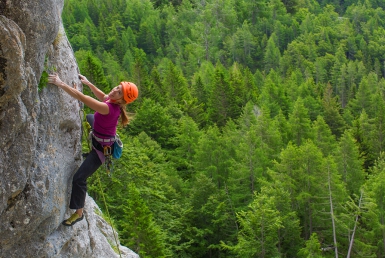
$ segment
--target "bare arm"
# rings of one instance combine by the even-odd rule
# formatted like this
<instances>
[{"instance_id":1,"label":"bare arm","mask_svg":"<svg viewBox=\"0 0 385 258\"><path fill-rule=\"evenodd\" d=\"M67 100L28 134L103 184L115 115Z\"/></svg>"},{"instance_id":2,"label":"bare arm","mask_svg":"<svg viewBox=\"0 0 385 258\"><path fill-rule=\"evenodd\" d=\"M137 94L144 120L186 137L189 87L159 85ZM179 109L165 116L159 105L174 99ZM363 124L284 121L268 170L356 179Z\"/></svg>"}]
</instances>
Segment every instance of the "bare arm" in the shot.
<instances>
[{"instance_id":1,"label":"bare arm","mask_svg":"<svg viewBox=\"0 0 385 258\"><path fill-rule=\"evenodd\" d=\"M98 88L90 82L88 80L86 77L80 74L79 73L79 77L82 83L88 86L90 89L100 101L104 101L106 98L107 97L105 93Z\"/></svg>"},{"instance_id":2,"label":"bare arm","mask_svg":"<svg viewBox=\"0 0 385 258\"><path fill-rule=\"evenodd\" d=\"M101 114L105 115L109 114L109 108L107 104L103 102L97 100L89 96L85 95L81 92L69 86L63 82L61 80L57 74L50 74L48 78L48 82L57 86L62 89L74 98L82 102L89 107L95 111L99 112Z\"/></svg>"}]
</instances>

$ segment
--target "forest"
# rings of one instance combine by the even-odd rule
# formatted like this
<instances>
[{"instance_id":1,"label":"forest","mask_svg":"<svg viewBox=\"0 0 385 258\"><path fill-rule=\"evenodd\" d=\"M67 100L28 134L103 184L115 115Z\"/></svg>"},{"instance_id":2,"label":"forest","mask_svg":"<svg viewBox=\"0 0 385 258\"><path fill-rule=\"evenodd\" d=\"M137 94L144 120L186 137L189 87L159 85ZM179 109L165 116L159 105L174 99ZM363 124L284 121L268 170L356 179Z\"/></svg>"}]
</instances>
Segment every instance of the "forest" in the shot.
<instances>
[{"instance_id":1,"label":"forest","mask_svg":"<svg viewBox=\"0 0 385 258\"><path fill-rule=\"evenodd\" d=\"M65 0L62 16L65 31L74 51L81 73L106 93L122 81L132 81L139 87L140 97L127 107L133 118L128 126L118 130L124 144L123 157L114 161L110 177L103 167L89 179L88 191L104 212L103 193L121 243L145 258L213 258L236 257L244 258L301 257L385 257L385 10L385 0L72 0ZM88 88L84 86L84 93L91 94Z\"/></svg>"}]
</instances>

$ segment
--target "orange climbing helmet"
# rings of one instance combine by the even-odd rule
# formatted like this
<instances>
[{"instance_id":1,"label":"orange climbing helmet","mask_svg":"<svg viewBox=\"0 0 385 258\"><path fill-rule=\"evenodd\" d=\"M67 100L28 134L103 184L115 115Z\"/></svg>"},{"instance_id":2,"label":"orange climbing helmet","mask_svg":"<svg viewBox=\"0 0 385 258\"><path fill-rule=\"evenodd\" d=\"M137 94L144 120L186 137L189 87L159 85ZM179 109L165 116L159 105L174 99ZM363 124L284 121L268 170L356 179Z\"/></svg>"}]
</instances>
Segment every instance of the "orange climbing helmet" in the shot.
<instances>
[{"instance_id":1,"label":"orange climbing helmet","mask_svg":"<svg viewBox=\"0 0 385 258\"><path fill-rule=\"evenodd\" d=\"M138 89L136 85L134 83L130 82L121 82L120 84L122 85L123 97L127 104L133 102L138 96Z\"/></svg>"}]
</instances>

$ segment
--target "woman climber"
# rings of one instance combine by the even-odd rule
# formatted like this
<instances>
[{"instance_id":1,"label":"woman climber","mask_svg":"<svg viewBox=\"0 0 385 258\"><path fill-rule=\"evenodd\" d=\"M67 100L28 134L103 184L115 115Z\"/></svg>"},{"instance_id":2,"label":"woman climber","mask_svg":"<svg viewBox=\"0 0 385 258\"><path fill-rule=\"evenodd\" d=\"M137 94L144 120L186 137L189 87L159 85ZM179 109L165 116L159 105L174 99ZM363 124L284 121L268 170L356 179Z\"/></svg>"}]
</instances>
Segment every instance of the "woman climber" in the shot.
<instances>
[{"instance_id":1,"label":"woman climber","mask_svg":"<svg viewBox=\"0 0 385 258\"><path fill-rule=\"evenodd\" d=\"M77 210L70 217L61 223L66 226L71 226L80 221L84 218L83 211L86 196L87 184L86 180L90 176L105 162L105 153L103 152L107 147L109 150L114 149L108 147L114 143L119 117L122 126L128 125L129 119L125 109L126 105L134 101L138 96L138 90L136 85L131 82L122 82L111 90L109 94L107 95L87 80L86 76L78 75L83 84L87 85L97 98L96 100L69 86L62 81L57 74L50 74L48 78L48 82L57 86L65 91L74 98L82 102L95 111L93 126L92 149L77 171L74 175L72 183L72 190L69 208Z\"/></svg>"}]
</instances>

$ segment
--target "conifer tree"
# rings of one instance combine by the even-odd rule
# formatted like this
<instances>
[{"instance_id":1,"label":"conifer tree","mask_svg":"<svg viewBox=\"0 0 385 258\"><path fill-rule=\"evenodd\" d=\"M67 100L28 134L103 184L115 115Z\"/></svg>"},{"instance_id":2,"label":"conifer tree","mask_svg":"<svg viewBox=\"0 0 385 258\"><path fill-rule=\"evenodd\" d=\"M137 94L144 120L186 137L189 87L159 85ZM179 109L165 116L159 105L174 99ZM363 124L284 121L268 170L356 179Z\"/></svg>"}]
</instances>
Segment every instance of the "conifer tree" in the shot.
<instances>
[{"instance_id":1,"label":"conifer tree","mask_svg":"<svg viewBox=\"0 0 385 258\"><path fill-rule=\"evenodd\" d=\"M171 61L167 61L166 68L166 69L163 73L163 78L162 83L167 90L167 97L174 101L180 105L184 105L185 103L190 101L191 99L190 93L187 87L187 83L182 73Z\"/></svg>"},{"instance_id":2,"label":"conifer tree","mask_svg":"<svg viewBox=\"0 0 385 258\"><path fill-rule=\"evenodd\" d=\"M282 83L281 79L276 71L271 70L264 82L263 87L261 87L261 93L258 99L258 105L267 107L270 111L271 117L275 117L281 109L286 115L289 109L288 105L289 106L284 87L282 87Z\"/></svg>"},{"instance_id":3,"label":"conifer tree","mask_svg":"<svg viewBox=\"0 0 385 258\"><path fill-rule=\"evenodd\" d=\"M149 15L151 16L143 17L139 28L139 33L137 37L138 45L139 48L143 49L144 52L148 55L152 56L156 54L158 49L161 47L160 40L160 30L159 17L156 15Z\"/></svg>"},{"instance_id":4,"label":"conifer tree","mask_svg":"<svg viewBox=\"0 0 385 258\"><path fill-rule=\"evenodd\" d=\"M271 69L276 70L278 70L279 66L280 58L280 53L279 49L276 45L277 38L274 32L270 37L268 41L264 56L265 70L266 73L269 73Z\"/></svg>"},{"instance_id":5,"label":"conifer tree","mask_svg":"<svg viewBox=\"0 0 385 258\"><path fill-rule=\"evenodd\" d=\"M210 96L209 111L211 120L220 126L225 125L228 119L235 117L234 111L236 103L235 102L234 90L230 85L228 77L227 72L223 66L218 62L214 74L213 84L213 88Z\"/></svg>"},{"instance_id":6,"label":"conifer tree","mask_svg":"<svg viewBox=\"0 0 385 258\"><path fill-rule=\"evenodd\" d=\"M224 187L224 183L227 179L229 174L229 165L231 161L229 157L229 153L224 144L224 140L217 126L212 126L207 129L198 142L196 153L194 157L194 165L197 172L202 172L209 178L214 182L219 189Z\"/></svg>"},{"instance_id":7,"label":"conifer tree","mask_svg":"<svg viewBox=\"0 0 385 258\"><path fill-rule=\"evenodd\" d=\"M286 119L281 109L276 117L274 117L275 122L274 122L276 127L277 127L280 134L281 139L283 146L286 146L290 140L290 133L288 121Z\"/></svg>"},{"instance_id":8,"label":"conifer tree","mask_svg":"<svg viewBox=\"0 0 385 258\"><path fill-rule=\"evenodd\" d=\"M217 197L218 190L215 181L202 173L200 173L195 176L191 186L187 200L187 203L191 208L188 214L186 214L186 223L191 226L182 234L184 241L189 242L190 246L188 248L188 254L194 257L207 257L211 252L209 248L213 244L214 235L216 233L216 225L213 223L216 215L215 213L220 201Z\"/></svg>"},{"instance_id":9,"label":"conifer tree","mask_svg":"<svg viewBox=\"0 0 385 258\"><path fill-rule=\"evenodd\" d=\"M155 66L151 72L150 83L149 87L147 91L148 95L145 97L148 97L152 99L161 105L165 107L169 103L168 98L167 90L165 88L163 84L159 73Z\"/></svg>"},{"instance_id":10,"label":"conifer tree","mask_svg":"<svg viewBox=\"0 0 385 258\"><path fill-rule=\"evenodd\" d=\"M318 258L322 258L323 256L321 252L321 245L319 242L318 238L317 233L313 233L308 241L306 241L306 247L300 249L298 253L299 257L307 258L309 257Z\"/></svg>"},{"instance_id":11,"label":"conifer tree","mask_svg":"<svg viewBox=\"0 0 385 258\"><path fill-rule=\"evenodd\" d=\"M324 92L322 103L324 110L324 117L325 121L329 126L331 130L336 137L340 137L344 129L345 124L344 123L343 119L340 113L341 107L340 109L340 105L337 101L337 98L333 96L332 88L330 84L327 84L327 86Z\"/></svg>"},{"instance_id":12,"label":"conifer tree","mask_svg":"<svg viewBox=\"0 0 385 258\"><path fill-rule=\"evenodd\" d=\"M234 63L229 72L229 79L230 89L234 91L234 95L233 99L234 103L232 106L232 118L235 118L239 116L244 105L244 96L246 95L245 90L244 83L245 85L244 79L238 64Z\"/></svg>"},{"instance_id":13,"label":"conifer tree","mask_svg":"<svg viewBox=\"0 0 385 258\"><path fill-rule=\"evenodd\" d=\"M79 68L82 74L87 77L88 80L96 85L102 90L105 92L109 92L109 85L102 66L102 62L95 56L89 51L79 51L75 53L75 55L79 64ZM88 87L85 87L86 92L87 90Z\"/></svg>"},{"instance_id":14,"label":"conifer tree","mask_svg":"<svg viewBox=\"0 0 385 258\"><path fill-rule=\"evenodd\" d=\"M253 202L251 203L246 211L242 211L238 213L238 218L240 226L240 230L238 236L238 243L234 247L230 247L230 249L236 256L243 257L259 257L264 258L271 257L275 257L280 255L277 244L279 242L278 231L282 226L282 219L279 212L275 206L275 196L270 196L262 189L261 193L255 194Z\"/></svg>"},{"instance_id":15,"label":"conifer tree","mask_svg":"<svg viewBox=\"0 0 385 258\"><path fill-rule=\"evenodd\" d=\"M192 95L196 97L198 105L199 104L203 104L204 108L205 107L207 106L207 102L208 94L207 92L201 76L198 74L194 76L193 80L192 91Z\"/></svg>"},{"instance_id":16,"label":"conifer tree","mask_svg":"<svg viewBox=\"0 0 385 258\"><path fill-rule=\"evenodd\" d=\"M350 131L345 131L340 140L336 155L336 161L338 166L338 170L347 189L350 196L356 195L357 196L359 195L362 184L363 185L365 178L365 174L363 168L363 162L360 156L359 149Z\"/></svg>"},{"instance_id":17,"label":"conifer tree","mask_svg":"<svg viewBox=\"0 0 385 258\"><path fill-rule=\"evenodd\" d=\"M374 94L372 100L374 104L374 111L373 132L371 137L372 139L373 151L375 156L377 157L381 154L380 153L385 151L385 101L383 96L380 92L376 92L378 93Z\"/></svg>"},{"instance_id":18,"label":"conifer tree","mask_svg":"<svg viewBox=\"0 0 385 258\"><path fill-rule=\"evenodd\" d=\"M283 179L286 175L278 175L275 171L269 170L267 179L268 178L272 180L259 179L262 185L263 185L263 189L268 196L274 196L275 206L281 216L282 226L278 231L279 240L277 244L278 250L283 256L290 257L295 257L303 242L301 238L301 233L300 222L297 216L296 212L293 211L291 207L291 196L286 187L287 182Z\"/></svg>"},{"instance_id":19,"label":"conifer tree","mask_svg":"<svg viewBox=\"0 0 385 258\"><path fill-rule=\"evenodd\" d=\"M307 80L300 84L298 91L300 97L303 98L304 104L304 106L308 109L309 113L309 117L311 121L312 121L316 120L319 115L322 115L322 103L321 99L319 95L319 91L320 91L315 84L312 78L307 79Z\"/></svg>"},{"instance_id":20,"label":"conifer tree","mask_svg":"<svg viewBox=\"0 0 385 258\"><path fill-rule=\"evenodd\" d=\"M257 103L257 101L259 93L259 89L258 89L253 75L248 67L247 67L243 69L244 81L244 93L245 95L241 98L243 101L243 106L245 106L247 102L252 101L250 102Z\"/></svg>"},{"instance_id":21,"label":"conifer tree","mask_svg":"<svg viewBox=\"0 0 385 258\"><path fill-rule=\"evenodd\" d=\"M255 37L250 30L253 28L246 19L240 28L238 28L234 34L230 37L228 37L225 43L225 48L229 51L230 57L228 63L238 62L246 65L251 68L258 66L254 61L255 55L259 52L257 43Z\"/></svg>"},{"instance_id":22,"label":"conifer tree","mask_svg":"<svg viewBox=\"0 0 385 258\"><path fill-rule=\"evenodd\" d=\"M137 135L144 132L149 136L159 143L162 147L167 148L173 146L172 139L175 133L175 121L171 118L166 109L161 106L157 103L150 99L145 99L142 104L140 108L136 110L135 118L130 124L127 130L133 135Z\"/></svg>"},{"instance_id":23,"label":"conifer tree","mask_svg":"<svg viewBox=\"0 0 385 258\"><path fill-rule=\"evenodd\" d=\"M149 69L147 63L147 58L145 52L142 50L134 47L133 52L133 56L134 60L131 73L132 79L138 87L139 91L145 96L146 85L148 84L148 71Z\"/></svg>"},{"instance_id":24,"label":"conifer tree","mask_svg":"<svg viewBox=\"0 0 385 258\"><path fill-rule=\"evenodd\" d=\"M299 146L307 139L311 138L311 133L310 120L308 116L308 111L305 107L304 104L303 99L299 97L297 101L295 102L292 113L289 115L289 119L288 121L290 129L290 136L292 141Z\"/></svg>"},{"instance_id":25,"label":"conifer tree","mask_svg":"<svg viewBox=\"0 0 385 258\"><path fill-rule=\"evenodd\" d=\"M385 163L384 154L382 152L371 171L369 179L366 183L364 188L370 197L372 198L376 205L377 216L378 226L373 228L374 233L375 231L375 236L373 236L373 242L378 248L376 254L377 257L382 257L385 253L385 204L384 200L385 184Z\"/></svg>"},{"instance_id":26,"label":"conifer tree","mask_svg":"<svg viewBox=\"0 0 385 258\"><path fill-rule=\"evenodd\" d=\"M374 115L374 110L373 105L375 105L376 104L371 101L372 96L375 91L376 86L375 88L373 85L377 85L377 82L374 74L372 73L362 78L362 79L360 83L354 99L351 99L348 105L348 107L351 111L353 115L357 118L364 109L366 113L371 119Z\"/></svg>"},{"instance_id":27,"label":"conifer tree","mask_svg":"<svg viewBox=\"0 0 385 258\"><path fill-rule=\"evenodd\" d=\"M332 75L331 82L332 88L336 95L340 96L340 100L344 100L344 94L346 94L346 89L343 89L339 88L339 82L342 75L341 74L341 67L345 64L347 63L345 52L346 47L344 43L345 42L341 42L339 46L335 55L334 63L331 72L331 77Z\"/></svg>"},{"instance_id":28,"label":"conifer tree","mask_svg":"<svg viewBox=\"0 0 385 258\"><path fill-rule=\"evenodd\" d=\"M364 164L364 169L366 170L374 164L375 158L373 152L373 147L371 143L371 136L373 132L373 125L367 114L364 110L361 114L358 119L353 122L352 130L352 134L356 141L359 147L360 156L363 160Z\"/></svg>"},{"instance_id":29,"label":"conifer tree","mask_svg":"<svg viewBox=\"0 0 385 258\"><path fill-rule=\"evenodd\" d=\"M304 97L301 93L301 91L302 91L300 86L304 83L304 79L302 74L300 70L296 69L289 74L291 75L288 74L286 78L286 83L285 85L287 96L290 102L295 102L299 96Z\"/></svg>"},{"instance_id":30,"label":"conifer tree","mask_svg":"<svg viewBox=\"0 0 385 258\"><path fill-rule=\"evenodd\" d=\"M133 183L128 183L128 192L129 196L123 206L123 215L119 221L120 237L121 240L124 245L128 246L142 257L164 257L164 247L165 248L160 227L155 224L153 218L152 214L141 197L139 191Z\"/></svg>"},{"instance_id":31,"label":"conifer tree","mask_svg":"<svg viewBox=\"0 0 385 258\"><path fill-rule=\"evenodd\" d=\"M371 257L375 257L375 243L378 241L373 238L375 230L379 228L377 217L377 212L376 205L374 201L371 197L365 190L366 189L361 189L360 195L354 200L347 202L347 210L352 213L346 215L350 216L350 220L348 232L348 238L349 242L346 249L347 257L353 257L359 255Z\"/></svg>"},{"instance_id":32,"label":"conifer tree","mask_svg":"<svg viewBox=\"0 0 385 258\"><path fill-rule=\"evenodd\" d=\"M324 155L325 156L331 155L335 149L337 145L337 143L335 137L332 133L330 129L324 120L322 116L318 116L316 121L313 122L312 126L313 136L312 138L314 142Z\"/></svg>"},{"instance_id":33,"label":"conifer tree","mask_svg":"<svg viewBox=\"0 0 385 258\"><path fill-rule=\"evenodd\" d=\"M201 134L196 123L189 117L182 117L178 122L178 126L176 135L175 140L176 141L175 145L178 146L173 153L175 154L170 157L176 164L176 168L180 174L183 179L191 179L193 175L194 171L194 157L197 148L198 140Z\"/></svg>"}]
</instances>

